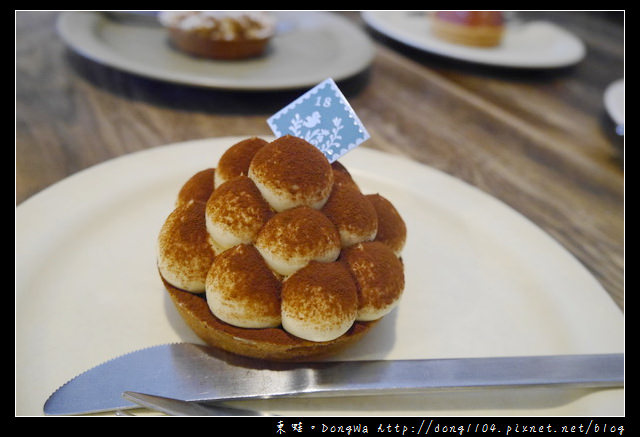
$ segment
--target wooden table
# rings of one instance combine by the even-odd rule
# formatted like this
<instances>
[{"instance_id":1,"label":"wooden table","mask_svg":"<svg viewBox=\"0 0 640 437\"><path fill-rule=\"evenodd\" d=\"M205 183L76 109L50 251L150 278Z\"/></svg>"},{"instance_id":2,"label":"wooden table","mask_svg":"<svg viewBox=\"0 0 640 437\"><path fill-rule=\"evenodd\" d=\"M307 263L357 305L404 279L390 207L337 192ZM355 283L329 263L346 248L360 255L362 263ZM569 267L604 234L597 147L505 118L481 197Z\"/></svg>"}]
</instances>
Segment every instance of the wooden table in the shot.
<instances>
[{"instance_id":1,"label":"wooden table","mask_svg":"<svg viewBox=\"0 0 640 437\"><path fill-rule=\"evenodd\" d=\"M572 67L539 71L525 71L476 65L425 53L403 45L366 27L358 13L348 11L345 15L364 28L374 40L377 52L370 69L338 84L373 137L362 146L406 156L461 179L498 198L536 223L579 259L602 284L620 308L624 310L624 138L617 136L603 105L603 92L610 83L624 76L624 13L563 12L519 14L523 20L542 17L563 26L586 42L587 54L583 61ZM238 92L184 86L143 78L93 62L69 50L55 32L57 12L16 12L16 205L50 185L81 170L117 156L178 141L233 135L272 135L265 119L305 90L266 92Z\"/></svg>"}]
</instances>

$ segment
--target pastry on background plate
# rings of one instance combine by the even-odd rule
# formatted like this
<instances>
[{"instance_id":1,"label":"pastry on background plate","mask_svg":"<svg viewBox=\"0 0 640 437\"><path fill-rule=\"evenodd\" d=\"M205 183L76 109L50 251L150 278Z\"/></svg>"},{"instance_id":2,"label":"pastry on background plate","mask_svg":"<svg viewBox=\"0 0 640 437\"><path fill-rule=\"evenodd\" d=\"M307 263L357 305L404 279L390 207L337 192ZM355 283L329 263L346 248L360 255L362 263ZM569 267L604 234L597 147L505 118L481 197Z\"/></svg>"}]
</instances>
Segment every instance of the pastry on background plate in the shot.
<instances>
[{"instance_id":1,"label":"pastry on background plate","mask_svg":"<svg viewBox=\"0 0 640 437\"><path fill-rule=\"evenodd\" d=\"M480 47L493 47L500 44L504 33L504 19L502 11L436 11L430 14L431 26L431 32L437 37L443 40L457 44Z\"/></svg>"},{"instance_id":2,"label":"pastry on background plate","mask_svg":"<svg viewBox=\"0 0 640 437\"><path fill-rule=\"evenodd\" d=\"M168 31L171 44L179 50L194 56L215 59L237 60L257 57L264 53L275 32L275 19L269 12L247 11L161 11L158 18L160 22Z\"/></svg>"},{"instance_id":3,"label":"pastry on background plate","mask_svg":"<svg viewBox=\"0 0 640 437\"><path fill-rule=\"evenodd\" d=\"M231 145L218 161L217 166L197 172L178 190L178 197L158 236L158 271L178 311L190 328L207 344L243 356L280 361L306 361L335 354L360 340L376 323L397 306L404 290L404 266L400 256L406 237L406 225L392 203L378 194L363 194L345 167L337 162L331 164L317 148L301 138L286 135L271 142L252 137Z\"/></svg>"}]
</instances>

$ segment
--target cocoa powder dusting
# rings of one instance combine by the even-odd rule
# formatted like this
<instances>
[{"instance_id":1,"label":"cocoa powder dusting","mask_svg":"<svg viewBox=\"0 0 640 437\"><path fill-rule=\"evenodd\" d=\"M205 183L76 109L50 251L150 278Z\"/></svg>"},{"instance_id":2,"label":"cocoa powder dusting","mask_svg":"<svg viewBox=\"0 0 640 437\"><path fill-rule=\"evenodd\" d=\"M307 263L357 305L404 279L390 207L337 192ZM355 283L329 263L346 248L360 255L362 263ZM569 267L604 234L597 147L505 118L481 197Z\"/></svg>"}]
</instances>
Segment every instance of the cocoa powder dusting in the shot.
<instances>
[{"instance_id":1,"label":"cocoa powder dusting","mask_svg":"<svg viewBox=\"0 0 640 437\"><path fill-rule=\"evenodd\" d=\"M224 183L213 192L207 202L207 214L217 222L225 225L233 231L238 232L249 228L254 235L275 213L263 198L252 180L246 176L239 176Z\"/></svg>"},{"instance_id":2,"label":"cocoa powder dusting","mask_svg":"<svg viewBox=\"0 0 640 437\"><path fill-rule=\"evenodd\" d=\"M288 192L293 195L302 196L313 194L319 191L323 191L333 184L333 171L327 159L317 148L300 138L287 135L275 140L257 152L254 157L251 164L252 171L266 184L277 190Z\"/></svg>"},{"instance_id":3,"label":"cocoa powder dusting","mask_svg":"<svg viewBox=\"0 0 640 437\"><path fill-rule=\"evenodd\" d=\"M214 187L215 168L210 168L198 172L191 177L181 188L178 194L176 205L187 203L192 200L205 203L213 191Z\"/></svg>"},{"instance_id":4,"label":"cocoa powder dusting","mask_svg":"<svg viewBox=\"0 0 640 437\"><path fill-rule=\"evenodd\" d=\"M378 226L378 220L376 212L373 206L354 184L334 184L331 195L322 209L322 211L336 226L340 231L342 229L360 234L368 234L375 233Z\"/></svg>"},{"instance_id":5,"label":"cocoa powder dusting","mask_svg":"<svg viewBox=\"0 0 640 437\"><path fill-rule=\"evenodd\" d=\"M218 166L218 170L225 181L241 175L247 175L250 163L257 151L269 143L259 137L251 137L235 144L225 151L219 160Z\"/></svg>"},{"instance_id":6,"label":"cocoa powder dusting","mask_svg":"<svg viewBox=\"0 0 640 437\"><path fill-rule=\"evenodd\" d=\"M215 256L209 243L205 222L204 213L205 203L192 201L188 203L178 206L168 217L160 233L158 242L160 249L163 253L163 258L167 260L190 275L205 275Z\"/></svg>"},{"instance_id":7,"label":"cocoa powder dusting","mask_svg":"<svg viewBox=\"0 0 640 437\"><path fill-rule=\"evenodd\" d=\"M208 247L208 234L206 230L204 215L204 203L194 201L177 208L173 211L170 220L171 230L166 236L169 245L176 248L181 247L185 247L204 252Z\"/></svg>"},{"instance_id":8,"label":"cocoa powder dusting","mask_svg":"<svg viewBox=\"0 0 640 437\"><path fill-rule=\"evenodd\" d=\"M392 203L388 200L379 194L367 194L366 197L375 209L378 219L378 230L375 240L385 243L397 253L401 250L405 243L407 231L406 224Z\"/></svg>"},{"instance_id":9,"label":"cocoa powder dusting","mask_svg":"<svg viewBox=\"0 0 640 437\"><path fill-rule=\"evenodd\" d=\"M266 223L258 234L256 242L264 246L268 246L283 256L290 255L305 254L340 246L340 238L338 232L333 223L323 214L319 211L307 206L301 206L278 213Z\"/></svg>"},{"instance_id":10,"label":"cocoa powder dusting","mask_svg":"<svg viewBox=\"0 0 640 437\"><path fill-rule=\"evenodd\" d=\"M301 318L317 321L336 319L340 319L354 315L358 305L356 284L346 268L342 263L336 262L327 263L312 261L309 264L285 280L282 291L282 300L286 301L287 307Z\"/></svg>"},{"instance_id":11,"label":"cocoa powder dusting","mask_svg":"<svg viewBox=\"0 0 640 437\"><path fill-rule=\"evenodd\" d=\"M348 269L352 273L358 288L359 306L370 306L374 308L383 308L397 300L404 288L404 268L400 260L388 246L380 242L372 241L357 244L342 251L339 261L344 262Z\"/></svg>"},{"instance_id":12,"label":"cocoa powder dusting","mask_svg":"<svg viewBox=\"0 0 640 437\"><path fill-rule=\"evenodd\" d=\"M280 314L280 303L281 283L272 272L254 246L247 244L241 244L221 253L214 262L210 274L215 274L225 288L228 299L243 302L256 314Z\"/></svg>"}]
</instances>

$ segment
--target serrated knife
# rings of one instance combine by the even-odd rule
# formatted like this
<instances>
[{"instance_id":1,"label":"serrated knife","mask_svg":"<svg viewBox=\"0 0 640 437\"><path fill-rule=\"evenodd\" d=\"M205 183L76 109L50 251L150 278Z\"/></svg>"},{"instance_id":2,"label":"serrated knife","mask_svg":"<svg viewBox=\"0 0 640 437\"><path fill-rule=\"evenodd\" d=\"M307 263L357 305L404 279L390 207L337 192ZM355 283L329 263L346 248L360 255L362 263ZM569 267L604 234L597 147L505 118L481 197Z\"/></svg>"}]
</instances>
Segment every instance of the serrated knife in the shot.
<instances>
[{"instance_id":1,"label":"serrated knife","mask_svg":"<svg viewBox=\"0 0 640 437\"><path fill-rule=\"evenodd\" d=\"M402 360L334 361L298 364L270 363L225 355L209 347L188 343L176 343L155 346L120 356L88 370L69 381L53 393L44 404L44 414L49 415L77 415L135 408L139 406L123 398L123 392L137 392L189 401L201 402L297 396L373 395L384 393L413 393L430 390L467 389L482 387L506 387L540 385L564 385L584 387L621 387L624 383L624 354L603 354Z\"/></svg>"}]
</instances>

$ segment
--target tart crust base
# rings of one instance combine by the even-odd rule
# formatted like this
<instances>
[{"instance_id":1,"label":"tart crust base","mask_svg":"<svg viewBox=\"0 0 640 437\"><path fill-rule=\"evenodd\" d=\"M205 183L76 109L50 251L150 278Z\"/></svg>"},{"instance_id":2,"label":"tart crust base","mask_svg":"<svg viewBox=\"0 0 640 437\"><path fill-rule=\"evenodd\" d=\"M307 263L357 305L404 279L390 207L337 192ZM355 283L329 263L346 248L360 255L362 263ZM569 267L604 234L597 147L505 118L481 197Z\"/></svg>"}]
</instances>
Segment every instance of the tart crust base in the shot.
<instances>
[{"instance_id":1,"label":"tart crust base","mask_svg":"<svg viewBox=\"0 0 640 437\"><path fill-rule=\"evenodd\" d=\"M355 322L348 332L334 340L325 342L313 342L301 339L288 333L281 328L248 329L236 327L223 322L212 314L203 295L199 295L176 288L162 278L165 287L178 312L190 328L207 344L225 351L246 357L277 361L289 361L298 362L311 361L333 355L356 343L367 334L378 321L364 322Z\"/></svg>"}]
</instances>

